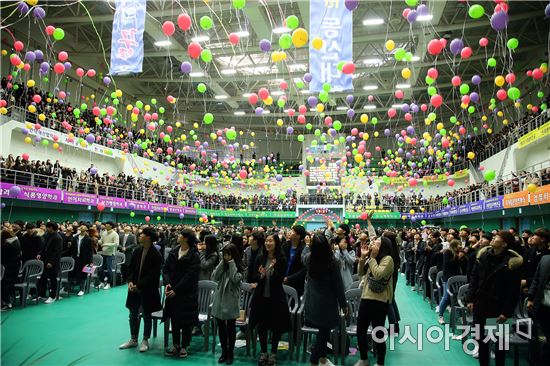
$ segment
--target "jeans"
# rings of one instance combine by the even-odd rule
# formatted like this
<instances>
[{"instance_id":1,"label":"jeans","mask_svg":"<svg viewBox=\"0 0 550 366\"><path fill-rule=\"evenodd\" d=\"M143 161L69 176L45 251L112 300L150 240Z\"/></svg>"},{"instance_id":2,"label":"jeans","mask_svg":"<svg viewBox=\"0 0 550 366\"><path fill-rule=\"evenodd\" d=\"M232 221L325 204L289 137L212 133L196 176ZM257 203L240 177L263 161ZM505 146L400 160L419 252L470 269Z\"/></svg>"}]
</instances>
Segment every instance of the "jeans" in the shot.
<instances>
[{"instance_id":1,"label":"jeans","mask_svg":"<svg viewBox=\"0 0 550 366\"><path fill-rule=\"evenodd\" d=\"M406 278L407 284L414 287L415 286L416 272L416 263L414 262L407 262L406 274Z\"/></svg>"},{"instance_id":2,"label":"jeans","mask_svg":"<svg viewBox=\"0 0 550 366\"><path fill-rule=\"evenodd\" d=\"M319 328L319 331L317 335L315 344L313 346L310 358L310 364L318 364L320 358L325 358L327 354L327 343L330 337L331 329L327 328Z\"/></svg>"},{"instance_id":3,"label":"jeans","mask_svg":"<svg viewBox=\"0 0 550 366\"><path fill-rule=\"evenodd\" d=\"M139 335L140 323L140 310L141 306L133 306L130 310L129 319L130 330L131 334L131 338L137 340ZM147 313L143 311L142 314L144 325L143 338L146 339L150 338L152 327L152 320L151 313Z\"/></svg>"},{"instance_id":4,"label":"jeans","mask_svg":"<svg viewBox=\"0 0 550 366\"><path fill-rule=\"evenodd\" d=\"M103 281L106 276L107 280L107 284L112 282L112 269L114 268L113 263L115 256L108 256L102 255L103 259L102 273L101 274L100 282L104 282Z\"/></svg>"},{"instance_id":5,"label":"jeans","mask_svg":"<svg viewBox=\"0 0 550 366\"><path fill-rule=\"evenodd\" d=\"M360 303L357 322L357 337L361 356L361 360L368 361L368 347L367 336L368 328L372 323L373 332L377 331L376 336L377 334L378 339L382 338L382 334L380 330L385 329L384 327L389 304L387 303L375 300L362 299ZM386 352L386 344L384 340L380 342L375 342L377 350L377 365L384 365L384 361ZM377 327L380 327L378 331Z\"/></svg>"},{"instance_id":6,"label":"jeans","mask_svg":"<svg viewBox=\"0 0 550 366\"><path fill-rule=\"evenodd\" d=\"M216 318L219 334L220 343L222 351L222 355L233 354L236 338L236 319L226 320L222 320Z\"/></svg>"},{"instance_id":7,"label":"jeans","mask_svg":"<svg viewBox=\"0 0 550 366\"><path fill-rule=\"evenodd\" d=\"M439 316L442 317L447 307L450 303L450 296L447 290L447 281L443 282L443 289L444 293L442 298L439 304Z\"/></svg>"}]
</instances>

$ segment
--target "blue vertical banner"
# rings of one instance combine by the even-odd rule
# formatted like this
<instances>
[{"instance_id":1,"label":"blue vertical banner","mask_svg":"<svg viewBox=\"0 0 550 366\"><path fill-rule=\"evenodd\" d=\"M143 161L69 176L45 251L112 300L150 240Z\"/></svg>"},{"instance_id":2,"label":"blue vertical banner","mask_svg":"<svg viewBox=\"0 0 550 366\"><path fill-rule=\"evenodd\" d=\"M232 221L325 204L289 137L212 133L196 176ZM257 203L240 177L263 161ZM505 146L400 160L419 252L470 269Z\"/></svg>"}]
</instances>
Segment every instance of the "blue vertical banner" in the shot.
<instances>
[{"instance_id":1,"label":"blue vertical banner","mask_svg":"<svg viewBox=\"0 0 550 366\"><path fill-rule=\"evenodd\" d=\"M116 0L116 10L114 15L112 35L110 75L114 75L132 73L140 73L142 70L143 56L144 52L143 35L145 25L146 5L146 0Z\"/></svg>"},{"instance_id":2,"label":"blue vertical banner","mask_svg":"<svg viewBox=\"0 0 550 366\"><path fill-rule=\"evenodd\" d=\"M310 25L309 38L312 39L319 36L323 41L323 46L319 51L310 46L309 56L310 58L309 67L313 78L309 85L310 91L317 92L321 91L323 83L329 83L332 87L332 91L341 91L353 89L352 76L344 74L337 70L338 63L342 61L349 62L353 62L353 28L352 12L345 7L344 0L310 0Z\"/></svg>"}]
</instances>

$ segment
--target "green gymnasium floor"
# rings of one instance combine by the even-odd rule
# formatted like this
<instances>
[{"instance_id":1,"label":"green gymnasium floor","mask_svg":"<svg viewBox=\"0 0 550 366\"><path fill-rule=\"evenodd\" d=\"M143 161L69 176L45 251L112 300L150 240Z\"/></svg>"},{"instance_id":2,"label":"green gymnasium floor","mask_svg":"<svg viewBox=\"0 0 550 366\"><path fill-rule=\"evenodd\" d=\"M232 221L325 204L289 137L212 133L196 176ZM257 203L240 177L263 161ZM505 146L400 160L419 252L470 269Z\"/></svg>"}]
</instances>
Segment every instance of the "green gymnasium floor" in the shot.
<instances>
[{"instance_id":1,"label":"green gymnasium floor","mask_svg":"<svg viewBox=\"0 0 550 366\"><path fill-rule=\"evenodd\" d=\"M72 296L61 300L51 305L30 305L25 308L2 313L1 342L1 364L6 366L53 365L172 365L185 363L191 365L217 365L220 349L218 345L216 354L202 352L202 337L195 337L189 350L190 356L185 360L168 358L163 355L163 336L151 340L151 350L141 355L136 349L126 350L119 350L118 345L128 340L129 332L125 302L126 288L121 286L107 291L93 292L83 297ZM433 366L478 365L477 361L463 353L460 342L452 340L450 351L445 351L443 343L431 344L425 341L422 352L417 350L417 346L409 342L401 344L396 342L394 351L387 350L386 365L396 366L427 365ZM436 324L436 316L434 312L419 294L412 292L404 286L404 278L400 276L397 294L397 299L402 318L401 323L402 334L405 325L421 323L427 326ZM245 355L245 348L236 349L235 365L256 365L256 359ZM279 353L281 366L298 363L286 361L286 351ZM358 360L358 355L346 357L346 365L352 365ZM374 365L375 359L370 355L370 364ZM309 364L307 357L302 364ZM356 340L352 339L352 346L356 344Z\"/></svg>"}]
</instances>

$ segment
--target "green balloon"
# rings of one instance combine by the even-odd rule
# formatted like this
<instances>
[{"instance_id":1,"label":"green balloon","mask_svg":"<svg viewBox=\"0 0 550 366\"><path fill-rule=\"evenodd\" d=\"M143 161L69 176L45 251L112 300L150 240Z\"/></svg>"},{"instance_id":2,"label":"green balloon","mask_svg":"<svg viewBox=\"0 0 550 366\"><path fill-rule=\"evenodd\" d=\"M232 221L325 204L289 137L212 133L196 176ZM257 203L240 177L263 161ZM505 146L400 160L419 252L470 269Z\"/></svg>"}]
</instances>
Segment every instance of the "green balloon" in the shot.
<instances>
[{"instance_id":1,"label":"green balloon","mask_svg":"<svg viewBox=\"0 0 550 366\"><path fill-rule=\"evenodd\" d=\"M496 175L496 172L493 170L487 170L484 175L484 179L488 182L489 182L495 179Z\"/></svg>"},{"instance_id":2,"label":"green balloon","mask_svg":"<svg viewBox=\"0 0 550 366\"><path fill-rule=\"evenodd\" d=\"M322 89L327 92L327 93L331 91L331 87L332 88L330 83L325 83L322 85Z\"/></svg>"},{"instance_id":3,"label":"green balloon","mask_svg":"<svg viewBox=\"0 0 550 366\"><path fill-rule=\"evenodd\" d=\"M277 103L280 108L284 108L285 104L285 100L283 99L279 99L277 102Z\"/></svg>"},{"instance_id":4,"label":"green balloon","mask_svg":"<svg viewBox=\"0 0 550 366\"><path fill-rule=\"evenodd\" d=\"M202 16L199 22L202 29L207 30L211 29L213 25L213 23L212 19L208 16Z\"/></svg>"},{"instance_id":5,"label":"green balloon","mask_svg":"<svg viewBox=\"0 0 550 366\"><path fill-rule=\"evenodd\" d=\"M206 85L203 83L199 83L197 87L197 90L201 93L205 93L207 89Z\"/></svg>"},{"instance_id":6,"label":"green balloon","mask_svg":"<svg viewBox=\"0 0 550 366\"><path fill-rule=\"evenodd\" d=\"M286 26L291 29L296 29L299 25L299 20L297 16L293 15L292 15L286 18Z\"/></svg>"},{"instance_id":7,"label":"green balloon","mask_svg":"<svg viewBox=\"0 0 550 366\"><path fill-rule=\"evenodd\" d=\"M246 5L246 0L233 0L232 3L233 7L236 9L243 9Z\"/></svg>"},{"instance_id":8,"label":"green balloon","mask_svg":"<svg viewBox=\"0 0 550 366\"><path fill-rule=\"evenodd\" d=\"M135 212L130 212L130 217L135 217Z\"/></svg>"},{"instance_id":9,"label":"green balloon","mask_svg":"<svg viewBox=\"0 0 550 366\"><path fill-rule=\"evenodd\" d=\"M433 95L437 94L437 89L435 87L431 86L428 89L428 94L429 96L433 96Z\"/></svg>"},{"instance_id":10,"label":"green balloon","mask_svg":"<svg viewBox=\"0 0 550 366\"><path fill-rule=\"evenodd\" d=\"M342 72L343 68L344 64L345 66L345 61L342 61L338 62L337 66L337 70L341 72Z\"/></svg>"},{"instance_id":11,"label":"green balloon","mask_svg":"<svg viewBox=\"0 0 550 366\"><path fill-rule=\"evenodd\" d=\"M450 118L450 122L454 124L458 121L457 120L456 116L453 116Z\"/></svg>"},{"instance_id":12,"label":"green balloon","mask_svg":"<svg viewBox=\"0 0 550 366\"><path fill-rule=\"evenodd\" d=\"M283 34L282 34L279 39L279 45L281 49L285 50L290 48L292 44L292 38L290 34L285 34L287 33Z\"/></svg>"},{"instance_id":13,"label":"green balloon","mask_svg":"<svg viewBox=\"0 0 550 366\"><path fill-rule=\"evenodd\" d=\"M139 100L136 102L136 107L140 109L143 108L143 102Z\"/></svg>"},{"instance_id":14,"label":"green balloon","mask_svg":"<svg viewBox=\"0 0 550 366\"><path fill-rule=\"evenodd\" d=\"M517 38L512 38L507 41L507 47L512 50L517 48L519 44L519 42Z\"/></svg>"},{"instance_id":15,"label":"green balloon","mask_svg":"<svg viewBox=\"0 0 550 366\"><path fill-rule=\"evenodd\" d=\"M305 83L304 82L300 80L301 81L296 81L296 84L295 84L298 89L301 89L305 87Z\"/></svg>"},{"instance_id":16,"label":"green balloon","mask_svg":"<svg viewBox=\"0 0 550 366\"><path fill-rule=\"evenodd\" d=\"M212 113L206 113L203 118L203 122L208 125L212 123L214 119L214 117Z\"/></svg>"},{"instance_id":17,"label":"green balloon","mask_svg":"<svg viewBox=\"0 0 550 366\"><path fill-rule=\"evenodd\" d=\"M413 7L417 6L418 2L418 0L405 0L406 4L411 7Z\"/></svg>"},{"instance_id":18,"label":"green balloon","mask_svg":"<svg viewBox=\"0 0 550 366\"><path fill-rule=\"evenodd\" d=\"M311 140L311 146L317 146L318 143L317 140L313 140L312 142Z\"/></svg>"},{"instance_id":19,"label":"green balloon","mask_svg":"<svg viewBox=\"0 0 550 366\"><path fill-rule=\"evenodd\" d=\"M544 93L543 91L538 91L537 93L537 97L539 98L543 98L545 94Z\"/></svg>"},{"instance_id":20,"label":"green balloon","mask_svg":"<svg viewBox=\"0 0 550 366\"><path fill-rule=\"evenodd\" d=\"M413 56L411 52L406 52L406 53L404 57L404 61L408 62L412 61L412 58Z\"/></svg>"},{"instance_id":21,"label":"green balloon","mask_svg":"<svg viewBox=\"0 0 550 366\"><path fill-rule=\"evenodd\" d=\"M304 140L304 135L301 134L297 136L297 140L300 142L303 142Z\"/></svg>"},{"instance_id":22,"label":"green balloon","mask_svg":"<svg viewBox=\"0 0 550 366\"><path fill-rule=\"evenodd\" d=\"M471 18L476 19L477 19L483 16L485 13L484 7L480 5L476 4L470 7L468 13Z\"/></svg>"},{"instance_id":23,"label":"green balloon","mask_svg":"<svg viewBox=\"0 0 550 366\"><path fill-rule=\"evenodd\" d=\"M511 87L510 89L509 87L507 94L510 99L515 101L516 100L520 98L521 94L519 89L515 87Z\"/></svg>"},{"instance_id":24,"label":"green balloon","mask_svg":"<svg viewBox=\"0 0 550 366\"><path fill-rule=\"evenodd\" d=\"M156 105L157 101L155 98L152 98L151 100L151 104L154 105Z\"/></svg>"},{"instance_id":25,"label":"green balloon","mask_svg":"<svg viewBox=\"0 0 550 366\"><path fill-rule=\"evenodd\" d=\"M378 121L377 117L373 117L371 120L371 124L375 125L379 122Z\"/></svg>"},{"instance_id":26,"label":"green balloon","mask_svg":"<svg viewBox=\"0 0 550 366\"><path fill-rule=\"evenodd\" d=\"M160 107L159 109L159 113L163 114L165 112L165 108L164 107Z\"/></svg>"},{"instance_id":27,"label":"green balloon","mask_svg":"<svg viewBox=\"0 0 550 366\"><path fill-rule=\"evenodd\" d=\"M428 85L432 85L435 81L435 80L428 76L426 76L425 79L426 84Z\"/></svg>"},{"instance_id":28,"label":"green balloon","mask_svg":"<svg viewBox=\"0 0 550 366\"><path fill-rule=\"evenodd\" d=\"M158 222L159 221L161 220L161 216L157 216L156 218Z\"/></svg>"},{"instance_id":29,"label":"green balloon","mask_svg":"<svg viewBox=\"0 0 550 366\"><path fill-rule=\"evenodd\" d=\"M496 59L491 57L491 58L488 59L487 63L488 67L495 67L497 63Z\"/></svg>"},{"instance_id":30,"label":"green balloon","mask_svg":"<svg viewBox=\"0 0 550 366\"><path fill-rule=\"evenodd\" d=\"M42 145L47 146L49 145L49 141L45 139L42 140Z\"/></svg>"},{"instance_id":31,"label":"green balloon","mask_svg":"<svg viewBox=\"0 0 550 366\"><path fill-rule=\"evenodd\" d=\"M313 126L312 125L311 123L307 123L306 125L306 129L309 130L311 130Z\"/></svg>"},{"instance_id":32,"label":"green balloon","mask_svg":"<svg viewBox=\"0 0 550 366\"><path fill-rule=\"evenodd\" d=\"M329 95L327 91L323 90L319 93L319 99L323 102L327 102L329 97Z\"/></svg>"},{"instance_id":33,"label":"green balloon","mask_svg":"<svg viewBox=\"0 0 550 366\"><path fill-rule=\"evenodd\" d=\"M406 51L402 48L398 48L395 52L394 56L397 61L402 61L406 54Z\"/></svg>"},{"instance_id":34,"label":"green balloon","mask_svg":"<svg viewBox=\"0 0 550 366\"><path fill-rule=\"evenodd\" d=\"M543 111L547 110L548 107L546 103L542 103L540 107L542 111L543 109Z\"/></svg>"},{"instance_id":35,"label":"green balloon","mask_svg":"<svg viewBox=\"0 0 550 366\"><path fill-rule=\"evenodd\" d=\"M63 29L59 28L55 28L54 32L53 33L53 38L57 41L63 40L65 36L65 33Z\"/></svg>"},{"instance_id":36,"label":"green balloon","mask_svg":"<svg viewBox=\"0 0 550 366\"><path fill-rule=\"evenodd\" d=\"M468 94L470 90L470 88L468 84L462 84L460 87L460 93L463 95Z\"/></svg>"},{"instance_id":37,"label":"green balloon","mask_svg":"<svg viewBox=\"0 0 550 366\"><path fill-rule=\"evenodd\" d=\"M475 113L475 107L473 106L469 106L468 109L469 114L471 114Z\"/></svg>"},{"instance_id":38,"label":"green balloon","mask_svg":"<svg viewBox=\"0 0 550 366\"><path fill-rule=\"evenodd\" d=\"M438 132L443 136L446 136L447 134L447 133L446 129L442 129Z\"/></svg>"},{"instance_id":39,"label":"green balloon","mask_svg":"<svg viewBox=\"0 0 550 366\"><path fill-rule=\"evenodd\" d=\"M202 49L200 56L202 60L203 61L207 63L211 62L212 60L212 53L210 50L206 49L204 49L203 51Z\"/></svg>"},{"instance_id":40,"label":"green balloon","mask_svg":"<svg viewBox=\"0 0 550 366\"><path fill-rule=\"evenodd\" d=\"M421 220L421 224L424 225L426 225L426 220Z\"/></svg>"},{"instance_id":41,"label":"green balloon","mask_svg":"<svg viewBox=\"0 0 550 366\"><path fill-rule=\"evenodd\" d=\"M320 136L321 134L321 130L317 129L314 131L315 136Z\"/></svg>"},{"instance_id":42,"label":"green balloon","mask_svg":"<svg viewBox=\"0 0 550 366\"><path fill-rule=\"evenodd\" d=\"M237 135L236 131L232 129L228 129L226 133L226 138L227 136L228 140L235 140L235 139Z\"/></svg>"},{"instance_id":43,"label":"green balloon","mask_svg":"<svg viewBox=\"0 0 550 366\"><path fill-rule=\"evenodd\" d=\"M442 199L442 203L445 205L449 204L448 203L448 199L449 198L445 197Z\"/></svg>"},{"instance_id":44,"label":"green balloon","mask_svg":"<svg viewBox=\"0 0 550 366\"><path fill-rule=\"evenodd\" d=\"M336 120L333 124L333 128L337 131L339 131L342 127L342 123L338 120Z\"/></svg>"},{"instance_id":45,"label":"green balloon","mask_svg":"<svg viewBox=\"0 0 550 366\"><path fill-rule=\"evenodd\" d=\"M160 126L164 125L165 121L162 119L159 120L159 125L162 125Z\"/></svg>"},{"instance_id":46,"label":"green balloon","mask_svg":"<svg viewBox=\"0 0 550 366\"><path fill-rule=\"evenodd\" d=\"M170 142L170 138L171 139L169 135L165 135L163 139L165 142Z\"/></svg>"},{"instance_id":47,"label":"green balloon","mask_svg":"<svg viewBox=\"0 0 550 366\"><path fill-rule=\"evenodd\" d=\"M87 104L86 103L82 103L80 109L82 110L86 110L87 108Z\"/></svg>"}]
</instances>

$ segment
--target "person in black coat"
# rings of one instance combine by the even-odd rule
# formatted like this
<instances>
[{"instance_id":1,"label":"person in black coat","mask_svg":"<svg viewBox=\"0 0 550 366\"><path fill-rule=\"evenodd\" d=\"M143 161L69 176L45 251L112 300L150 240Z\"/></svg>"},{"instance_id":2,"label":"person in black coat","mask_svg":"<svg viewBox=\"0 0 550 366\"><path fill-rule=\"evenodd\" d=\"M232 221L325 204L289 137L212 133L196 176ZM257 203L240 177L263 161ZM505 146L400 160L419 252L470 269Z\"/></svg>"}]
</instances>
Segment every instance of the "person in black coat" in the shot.
<instances>
[{"instance_id":1,"label":"person in black coat","mask_svg":"<svg viewBox=\"0 0 550 366\"><path fill-rule=\"evenodd\" d=\"M280 237L276 234L270 234L266 237L264 246L261 252L256 259L254 284L255 290L251 303L251 309L249 322L252 328L258 325L258 332L261 350L259 365L272 365L276 363L276 355L279 341L282 334L291 330L290 315L285 293L283 287L283 281L285 276L287 265L286 259L282 251ZM271 353L268 357L267 350L268 330L271 330Z\"/></svg>"},{"instance_id":2,"label":"person in black coat","mask_svg":"<svg viewBox=\"0 0 550 366\"><path fill-rule=\"evenodd\" d=\"M162 262L161 254L154 248L153 243L158 240L157 232L151 227L147 227L143 229L139 239L140 247L133 252L128 271L128 293L126 302L126 306L129 310L129 322L131 335L131 339L119 347L121 349L136 347L139 333L140 323L140 311L144 321L144 325L143 340L140 346L140 352L146 352L149 348L148 340L151 334L152 326L152 321L151 314L162 309L160 297L159 285Z\"/></svg>"},{"instance_id":3,"label":"person in black coat","mask_svg":"<svg viewBox=\"0 0 550 366\"><path fill-rule=\"evenodd\" d=\"M83 268L88 265L93 265L93 245L92 240L88 235L88 227L85 225L81 225L79 229L80 233L72 238L72 242L70 248L70 255L75 261L74 269L71 274L71 277L79 283L80 289L77 295L80 296L84 295L84 291L87 273L83 272Z\"/></svg>"},{"instance_id":4,"label":"person in black coat","mask_svg":"<svg viewBox=\"0 0 550 366\"><path fill-rule=\"evenodd\" d=\"M285 243L282 248L283 252L287 261L287 266L283 283L296 289L299 297L303 294L304 288L304 283L306 275L306 269L302 262L301 257L304 247L304 243L303 241L307 233L304 227L300 225L295 225L290 232L290 240Z\"/></svg>"},{"instance_id":5,"label":"person in black coat","mask_svg":"<svg viewBox=\"0 0 550 366\"><path fill-rule=\"evenodd\" d=\"M479 350L479 362L481 366L489 365L489 337L485 337L485 326L487 319L496 318L498 323L503 323L514 315L514 311L519 297L521 277L520 271L523 261L521 255L509 249L515 245L515 238L509 231L499 231L493 238L491 246L480 249L472 272L466 299L468 309L473 312L473 322L479 329L476 333ZM505 362L505 350L497 347L495 354L496 366L502 366Z\"/></svg>"},{"instance_id":6,"label":"person in black coat","mask_svg":"<svg viewBox=\"0 0 550 366\"><path fill-rule=\"evenodd\" d=\"M542 364L549 365L550 363L550 342L547 342L550 338L550 302L548 298L548 292L550 289L550 255L542 257L537 268L534 276L531 282L531 286L528 293L528 297L527 308L540 327L547 341L543 344ZM533 338L537 339L540 337L535 337Z\"/></svg>"},{"instance_id":7,"label":"person in black coat","mask_svg":"<svg viewBox=\"0 0 550 366\"><path fill-rule=\"evenodd\" d=\"M32 223L28 223L25 228L26 229L25 233L21 236L20 243L21 245L22 255L21 259L23 263L29 260L35 259L39 255L42 250L44 246L44 240L42 236L37 235L36 229L36 225Z\"/></svg>"},{"instance_id":8,"label":"person in black coat","mask_svg":"<svg viewBox=\"0 0 550 366\"><path fill-rule=\"evenodd\" d=\"M524 264L521 285L524 293L527 293L529 289L539 263L542 257L546 255L550 255L550 249L549 245L550 241L550 230L543 228L538 228L535 232L528 240L529 248L523 251Z\"/></svg>"},{"instance_id":9,"label":"person in black coat","mask_svg":"<svg viewBox=\"0 0 550 366\"><path fill-rule=\"evenodd\" d=\"M63 245L63 240L58 231L58 224L54 222L48 222L46 225L45 246L36 259L42 260L44 264L44 270L38 282L37 287L38 296L42 297L46 297L46 289L47 281L50 280L50 287L49 298L44 302L48 304L55 302L57 295L57 278Z\"/></svg>"},{"instance_id":10,"label":"person in black coat","mask_svg":"<svg viewBox=\"0 0 550 366\"><path fill-rule=\"evenodd\" d=\"M2 292L1 296L2 304L2 310L10 309L12 306L11 298L15 295L15 290L14 286L18 279L18 275L21 262L21 250L19 241L16 235L9 229L4 229L1 233L1 263L4 268L3 278L1 282L1 288Z\"/></svg>"},{"instance_id":11,"label":"person in black coat","mask_svg":"<svg viewBox=\"0 0 550 366\"><path fill-rule=\"evenodd\" d=\"M187 349L191 340L192 332L193 327L197 324L199 315L198 296L198 285L200 269L200 260L199 253L196 247L198 240L192 230L183 230L177 240L179 247L172 249L167 258L163 270L163 279L165 287L166 301L163 315L165 319L170 318L172 329L173 346L165 352L167 356L178 356L181 358L186 358L188 354Z\"/></svg>"}]
</instances>

